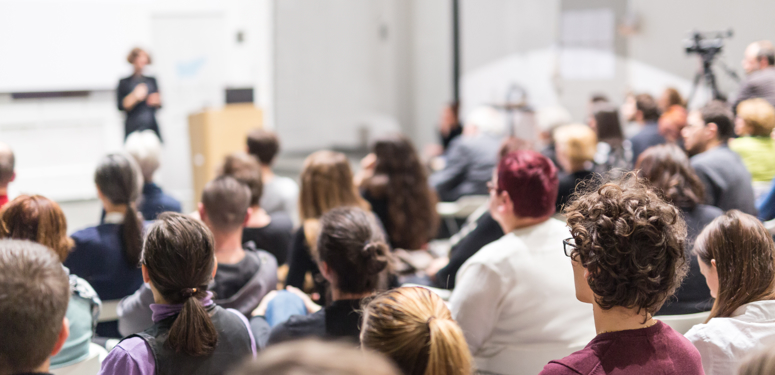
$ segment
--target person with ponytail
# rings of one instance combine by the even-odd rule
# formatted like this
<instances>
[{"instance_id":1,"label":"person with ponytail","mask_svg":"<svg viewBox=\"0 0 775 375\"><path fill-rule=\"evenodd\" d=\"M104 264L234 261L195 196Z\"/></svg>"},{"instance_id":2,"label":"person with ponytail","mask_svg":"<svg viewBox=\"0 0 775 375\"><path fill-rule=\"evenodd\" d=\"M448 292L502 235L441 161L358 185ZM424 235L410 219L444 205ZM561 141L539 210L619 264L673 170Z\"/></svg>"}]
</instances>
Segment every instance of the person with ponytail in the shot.
<instances>
[{"instance_id":1,"label":"person with ponytail","mask_svg":"<svg viewBox=\"0 0 775 375\"><path fill-rule=\"evenodd\" d=\"M359 331L361 323L360 309L364 298L371 296L378 290L389 261L389 249L385 242L384 236L376 221L375 216L358 207L339 207L326 212L320 219L320 231L317 237L317 264L323 277L329 282L331 290L331 304L324 308L315 304L301 292L294 288L289 288L293 293L285 291L275 294L268 295L255 312L251 324L260 345L266 343L271 344L303 337L316 337L349 339L355 343L359 340ZM278 311L289 312L294 310L288 306L300 306L299 315L285 316ZM272 326L271 332L266 328Z\"/></svg>"},{"instance_id":2,"label":"person with ponytail","mask_svg":"<svg viewBox=\"0 0 775 375\"><path fill-rule=\"evenodd\" d=\"M692 327L685 335L700 352L705 373L709 375L733 374L747 355L775 344L775 245L771 235L757 218L737 210L730 210L710 223L700 234L694 244L694 253L698 259L699 267L715 300L707 322Z\"/></svg>"},{"instance_id":3,"label":"person with ponytail","mask_svg":"<svg viewBox=\"0 0 775 375\"><path fill-rule=\"evenodd\" d=\"M473 362L462 330L452 318L450 311L440 297L426 288L414 287L403 287L386 292L372 299L364 309L361 342L363 348L372 350L386 355L396 363L404 375L468 375L472 373Z\"/></svg>"},{"instance_id":4,"label":"person with ponytail","mask_svg":"<svg viewBox=\"0 0 775 375\"><path fill-rule=\"evenodd\" d=\"M143 283L139 262L141 254L143 222L135 206L143 183L139 167L132 157L117 153L107 155L99 162L95 174L95 181L98 198L102 202L105 214L101 224L78 231L71 235L75 246L63 264L74 274L86 280L94 289L102 301L118 300L135 292ZM100 323L97 327L97 335L104 337L121 337L118 331L117 321Z\"/></svg>"},{"instance_id":5,"label":"person with ponytail","mask_svg":"<svg viewBox=\"0 0 775 375\"><path fill-rule=\"evenodd\" d=\"M142 257L142 276L153 292L155 304L151 305L154 325L141 333L128 336L113 349L103 363L100 375L150 375L187 374L200 375L223 374L245 357L256 353L255 343L246 318L236 310L221 308L214 303L212 294L207 288L216 272L215 243L212 233L202 222L184 215L170 212L161 214L157 221L149 227Z\"/></svg>"}]
</instances>

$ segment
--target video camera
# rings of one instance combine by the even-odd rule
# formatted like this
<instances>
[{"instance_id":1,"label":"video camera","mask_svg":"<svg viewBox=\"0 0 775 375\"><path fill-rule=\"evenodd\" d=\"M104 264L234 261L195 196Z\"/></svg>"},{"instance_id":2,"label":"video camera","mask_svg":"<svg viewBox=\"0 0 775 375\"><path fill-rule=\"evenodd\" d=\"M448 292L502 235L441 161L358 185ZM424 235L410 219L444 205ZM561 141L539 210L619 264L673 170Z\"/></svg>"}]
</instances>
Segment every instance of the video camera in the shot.
<instances>
[{"instance_id":1,"label":"video camera","mask_svg":"<svg viewBox=\"0 0 775 375\"><path fill-rule=\"evenodd\" d=\"M724 44L724 39L733 37L733 29L729 29L725 31L704 32L692 31L690 39L685 40L685 50L687 54L697 53L703 56L711 57L722 51Z\"/></svg>"}]
</instances>

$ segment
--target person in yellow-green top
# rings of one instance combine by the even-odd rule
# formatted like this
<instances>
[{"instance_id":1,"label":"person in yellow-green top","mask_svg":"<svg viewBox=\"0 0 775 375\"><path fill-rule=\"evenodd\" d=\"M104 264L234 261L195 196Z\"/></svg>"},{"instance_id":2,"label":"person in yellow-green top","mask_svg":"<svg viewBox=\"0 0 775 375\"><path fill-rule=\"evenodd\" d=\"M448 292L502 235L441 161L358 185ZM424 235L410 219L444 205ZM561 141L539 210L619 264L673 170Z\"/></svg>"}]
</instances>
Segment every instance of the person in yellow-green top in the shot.
<instances>
[{"instance_id":1,"label":"person in yellow-green top","mask_svg":"<svg viewBox=\"0 0 775 375\"><path fill-rule=\"evenodd\" d=\"M752 177L755 191L761 189L768 192L770 183L775 175L775 141L771 136L775 123L775 108L765 100L760 98L746 100L740 103L737 108L737 117L735 123L735 131L739 138L730 141L730 148L740 155Z\"/></svg>"}]
</instances>

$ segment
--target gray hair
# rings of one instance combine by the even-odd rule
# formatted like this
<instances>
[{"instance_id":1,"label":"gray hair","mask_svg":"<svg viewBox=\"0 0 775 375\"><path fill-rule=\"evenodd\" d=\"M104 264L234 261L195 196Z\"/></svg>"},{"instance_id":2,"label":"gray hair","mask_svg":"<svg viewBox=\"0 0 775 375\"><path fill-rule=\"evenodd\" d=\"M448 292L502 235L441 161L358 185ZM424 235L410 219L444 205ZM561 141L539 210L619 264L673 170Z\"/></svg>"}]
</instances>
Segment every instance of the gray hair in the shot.
<instances>
[{"instance_id":1,"label":"gray hair","mask_svg":"<svg viewBox=\"0 0 775 375\"><path fill-rule=\"evenodd\" d=\"M506 122L504 116L499 111L492 107L488 106L479 106L467 114L465 121L465 127L475 127L482 133L497 137L502 137L506 132Z\"/></svg>"},{"instance_id":2,"label":"gray hair","mask_svg":"<svg viewBox=\"0 0 775 375\"><path fill-rule=\"evenodd\" d=\"M153 130L146 130L138 132L133 132L127 138L124 147L125 151L135 159L139 166L143 177L146 182L151 182L154 172L159 168L162 148L161 142Z\"/></svg>"}]
</instances>

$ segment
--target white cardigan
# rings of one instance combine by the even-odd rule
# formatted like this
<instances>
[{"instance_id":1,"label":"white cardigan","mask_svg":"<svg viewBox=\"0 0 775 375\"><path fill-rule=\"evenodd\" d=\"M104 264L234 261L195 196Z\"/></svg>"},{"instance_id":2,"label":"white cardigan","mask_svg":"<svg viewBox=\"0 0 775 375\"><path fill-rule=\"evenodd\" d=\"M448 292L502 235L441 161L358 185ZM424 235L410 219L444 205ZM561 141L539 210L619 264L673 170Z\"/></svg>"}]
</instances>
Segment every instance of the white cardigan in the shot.
<instances>
[{"instance_id":1,"label":"white cardigan","mask_svg":"<svg viewBox=\"0 0 775 375\"><path fill-rule=\"evenodd\" d=\"M736 309L730 318L714 318L705 324L698 324L686 333L685 337L691 341L701 354L703 367L706 375L719 375L736 374L741 361L747 356L759 350L775 345L775 301L769 300L749 303Z\"/></svg>"},{"instance_id":2,"label":"white cardigan","mask_svg":"<svg viewBox=\"0 0 775 375\"><path fill-rule=\"evenodd\" d=\"M545 222L529 227L515 230L481 249L462 266L457 275L456 286L450 299L452 313L464 332L467 342L480 370L498 373L513 373L514 359L524 353L524 349L546 348L549 352L558 348L578 348L589 342L595 335L592 306L578 301L575 294L574 277L570 258L564 255L562 241L570 236L570 232L562 221L550 219Z\"/></svg>"}]
</instances>

